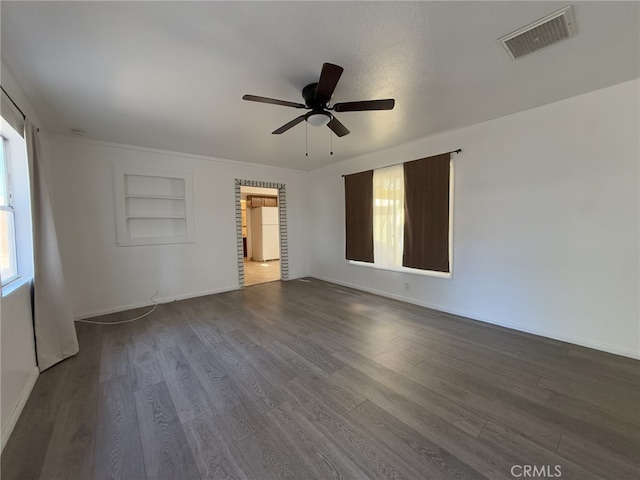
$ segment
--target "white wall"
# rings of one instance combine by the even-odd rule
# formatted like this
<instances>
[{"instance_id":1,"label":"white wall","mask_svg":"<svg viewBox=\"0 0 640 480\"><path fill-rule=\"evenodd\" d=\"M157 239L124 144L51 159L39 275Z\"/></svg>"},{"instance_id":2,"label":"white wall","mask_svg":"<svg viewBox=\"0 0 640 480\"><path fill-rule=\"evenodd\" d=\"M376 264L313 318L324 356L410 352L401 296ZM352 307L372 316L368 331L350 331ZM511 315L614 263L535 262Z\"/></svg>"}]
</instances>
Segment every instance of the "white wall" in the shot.
<instances>
[{"instance_id":1,"label":"white wall","mask_svg":"<svg viewBox=\"0 0 640 480\"><path fill-rule=\"evenodd\" d=\"M357 158L313 172L310 176L310 209L313 249L311 271L313 276L481 320L634 357L640 357L639 270L639 104L639 79L587 94ZM344 199L342 175L445 152L461 147L463 152L453 157L455 173L453 272L452 280L377 270L348 264L344 257ZM409 291L405 290L404 282L410 282Z\"/></svg>"},{"instance_id":2,"label":"white wall","mask_svg":"<svg viewBox=\"0 0 640 480\"><path fill-rule=\"evenodd\" d=\"M51 136L50 141L52 154L54 213L57 222L64 269L75 317L80 318L149 304L150 297L158 290L158 300L163 301L218 292L238 288L236 228L234 197L235 178L286 183L289 247L289 273L291 279L309 275L309 262L306 249L308 226L306 222L307 190L306 174L297 171L263 167L222 160L106 143L85 141L67 137ZM192 172L194 181L195 243L122 247L116 245L113 169L115 165Z\"/></svg>"},{"instance_id":3,"label":"white wall","mask_svg":"<svg viewBox=\"0 0 640 480\"><path fill-rule=\"evenodd\" d=\"M0 358L1 364L0 414L2 435L1 440L3 449L11 433L38 376L35 356L34 337L32 325L30 282L22 283L9 294L3 297L1 308L2 320L0 324L1 350Z\"/></svg>"}]
</instances>

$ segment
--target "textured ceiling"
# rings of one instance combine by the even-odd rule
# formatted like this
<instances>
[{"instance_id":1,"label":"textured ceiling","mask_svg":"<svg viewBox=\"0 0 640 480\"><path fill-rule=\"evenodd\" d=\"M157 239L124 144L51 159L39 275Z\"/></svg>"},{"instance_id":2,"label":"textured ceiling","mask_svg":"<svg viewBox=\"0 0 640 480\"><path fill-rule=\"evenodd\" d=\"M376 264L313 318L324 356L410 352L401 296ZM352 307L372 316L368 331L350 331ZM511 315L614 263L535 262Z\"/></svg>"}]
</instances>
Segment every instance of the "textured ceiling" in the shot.
<instances>
[{"instance_id":1,"label":"textured ceiling","mask_svg":"<svg viewBox=\"0 0 640 480\"><path fill-rule=\"evenodd\" d=\"M321 167L335 161L414 140L444 130L469 125L573 96L640 76L640 12L638 2L574 2L577 36L513 62L496 39L566 5L558 2L22 2L1 1L1 51L4 64L18 80L50 133L68 135L71 128L86 130L86 138L305 170ZM351 135L333 139L334 156L330 156L330 130L308 126L309 157L305 157L305 122L280 136L269 133L301 113L296 109L242 101L245 93L301 102L301 88L317 80L323 62L336 63L345 69L332 100L336 102L395 97L396 109L382 112L347 112L336 115L351 131Z\"/></svg>"}]
</instances>

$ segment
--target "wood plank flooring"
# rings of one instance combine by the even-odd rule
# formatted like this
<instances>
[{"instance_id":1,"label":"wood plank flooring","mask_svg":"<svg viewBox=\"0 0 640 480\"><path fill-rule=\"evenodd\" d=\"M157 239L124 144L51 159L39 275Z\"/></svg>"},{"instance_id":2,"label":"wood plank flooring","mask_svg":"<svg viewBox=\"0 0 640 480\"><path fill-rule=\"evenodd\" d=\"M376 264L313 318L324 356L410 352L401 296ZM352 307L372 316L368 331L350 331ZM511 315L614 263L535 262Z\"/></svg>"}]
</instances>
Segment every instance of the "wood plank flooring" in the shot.
<instances>
[{"instance_id":1,"label":"wood plank flooring","mask_svg":"<svg viewBox=\"0 0 640 480\"><path fill-rule=\"evenodd\" d=\"M134 323L104 326L77 323L81 353L42 373L1 457L2 480L97 479L157 480L226 479L436 479L523 479L526 465L541 478L592 479L640 479L640 361L625 358L485 324L318 281L306 280L267 283L242 290L161 305L154 313ZM101 321L116 321L137 316L144 309L100 317Z\"/></svg>"}]
</instances>

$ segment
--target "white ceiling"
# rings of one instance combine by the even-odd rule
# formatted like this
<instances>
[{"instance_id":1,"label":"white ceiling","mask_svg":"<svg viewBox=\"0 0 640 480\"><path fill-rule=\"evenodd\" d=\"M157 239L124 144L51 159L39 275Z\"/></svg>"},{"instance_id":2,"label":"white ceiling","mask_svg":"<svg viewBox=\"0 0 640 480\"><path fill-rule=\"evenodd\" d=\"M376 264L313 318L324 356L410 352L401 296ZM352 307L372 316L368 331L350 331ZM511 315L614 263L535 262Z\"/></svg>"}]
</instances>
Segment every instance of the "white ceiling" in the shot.
<instances>
[{"instance_id":1,"label":"white ceiling","mask_svg":"<svg viewBox=\"0 0 640 480\"><path fill-rule=\"evenodd\" d=\"M1 2L1 59L21 84L49 133L68 135L71 128L86 130L86 138L305 170L315 169L349 157L411 141L444 130L469 125L573 96L640 76L640 11L638 2L573 2L578 36L513 62L496 39L565 6L566 2L68 2ZM351 130L351 135L333 139L334 155L330 156L330 130L308 126L309 157L305 157L305 122L280 136L269 133L300 114L301 110L241 100L244 93L301 102L301 88L318 78L323 61L344 66L344 73L333 96L333 102L395 97L397 107L390 112L345 112L336 116Z\"/></svg>"}]
</instances>

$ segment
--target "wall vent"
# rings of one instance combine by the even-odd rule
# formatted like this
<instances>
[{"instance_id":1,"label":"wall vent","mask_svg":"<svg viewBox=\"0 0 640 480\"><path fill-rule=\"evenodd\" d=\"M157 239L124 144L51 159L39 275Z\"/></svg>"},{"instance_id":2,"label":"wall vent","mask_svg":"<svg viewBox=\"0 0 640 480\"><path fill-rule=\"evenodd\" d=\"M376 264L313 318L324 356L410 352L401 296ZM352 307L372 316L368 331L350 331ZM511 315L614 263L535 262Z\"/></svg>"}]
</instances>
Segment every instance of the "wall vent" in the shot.
<instances>
[{"instance_id":1,"label":"wall vent","mask_svg":"<svg viewBox=\"0 0 640 480\"><path fill-rule=\"evenodd\" d=\"M572 36L576 33L575 21L572 7L568 6L539 20L498 39L498 42L503 45L513 60L528 54L549 46Z\"/></svg>"}]
</instances>

